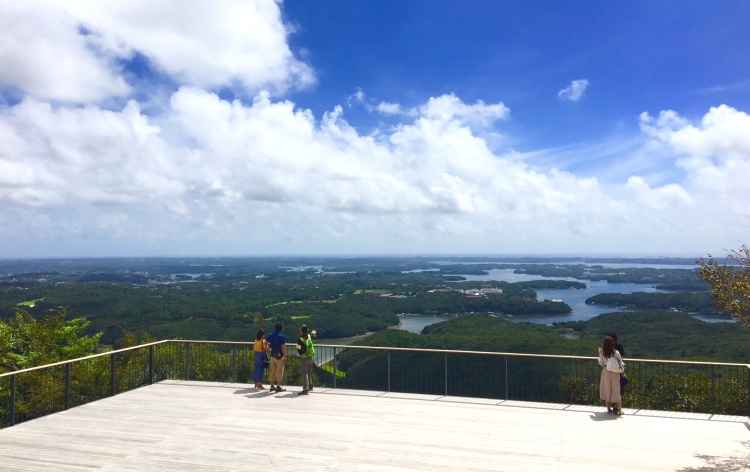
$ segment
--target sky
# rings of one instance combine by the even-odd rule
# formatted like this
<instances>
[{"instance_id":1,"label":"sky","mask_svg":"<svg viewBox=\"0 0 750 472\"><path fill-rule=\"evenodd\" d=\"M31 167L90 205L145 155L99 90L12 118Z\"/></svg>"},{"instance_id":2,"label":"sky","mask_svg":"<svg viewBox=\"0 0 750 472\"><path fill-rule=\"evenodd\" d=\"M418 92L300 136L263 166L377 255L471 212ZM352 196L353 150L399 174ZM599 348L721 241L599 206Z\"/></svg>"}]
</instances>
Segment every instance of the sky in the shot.
<instances>
[{"instance_id":1,"label":"sky","mask_svg":"<svg viewBox=\"0 0 750 472\"><path fill-rule=\"evenodd\" d=\"M54 257L435 254L718 256L750 240L750 3L743 0L711 1L549 2L466 0L395 1L151 0L0 0L0 258Z\"/></svg>"}]
</instances>

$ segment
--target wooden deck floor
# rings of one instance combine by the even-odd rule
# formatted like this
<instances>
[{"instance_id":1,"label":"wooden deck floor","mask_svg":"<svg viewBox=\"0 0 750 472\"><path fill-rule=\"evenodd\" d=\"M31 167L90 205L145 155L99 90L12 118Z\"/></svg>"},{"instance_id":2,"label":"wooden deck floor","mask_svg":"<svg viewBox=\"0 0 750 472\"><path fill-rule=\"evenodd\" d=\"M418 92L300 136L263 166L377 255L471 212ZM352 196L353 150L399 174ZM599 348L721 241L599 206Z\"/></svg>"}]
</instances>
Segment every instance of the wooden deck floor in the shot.
<instances>
[{"instance_id":1,"label":"wooden deck floor","mask_svg":"<svg viewBox=\"0 0 750 472\"><path fill-rule=\"evenodd\" d=\"M318 390L307 396L297 396L298 387L277 395L239 384L168 381L0 430L0 470L199 471L256 470L353 471L439 470L470 471L665 471L750 470L750 421L746 418L631 411L619 419L600 408L345 390Z\"/></svg>"}]
</instances>

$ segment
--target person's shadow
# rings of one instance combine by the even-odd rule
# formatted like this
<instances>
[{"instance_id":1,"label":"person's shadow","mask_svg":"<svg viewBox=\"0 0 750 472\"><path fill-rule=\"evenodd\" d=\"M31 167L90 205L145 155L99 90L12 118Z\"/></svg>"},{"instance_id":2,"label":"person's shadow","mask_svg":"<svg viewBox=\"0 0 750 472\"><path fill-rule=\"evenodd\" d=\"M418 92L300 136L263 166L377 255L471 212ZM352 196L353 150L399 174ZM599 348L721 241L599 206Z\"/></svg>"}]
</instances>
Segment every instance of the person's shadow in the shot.
<instances>
[{"instance_id":1,"label":"person's shadow","mask_svg":"<svg viewBox=\"0 0 750 472\"><path fill-rule=\"evenodd\" d=\"M590 415L590 419L593 421L609 421L616 420L618 419L618 415L613 414L605 412L598 412Z\"/></svg>"},{"instance_id":2,"label":"person's shadow","mask_svg":"<svg viewBox=\"0 0 750 472\"><path fill-rule=\"evenodd\" d=\"M257 397L266 396L273 393L266 389L260 390L253 387L248 387L241 389L235 390L233 393L237 395L244 395L248 398L252 398Z\"/></svg>"}]
</instances>

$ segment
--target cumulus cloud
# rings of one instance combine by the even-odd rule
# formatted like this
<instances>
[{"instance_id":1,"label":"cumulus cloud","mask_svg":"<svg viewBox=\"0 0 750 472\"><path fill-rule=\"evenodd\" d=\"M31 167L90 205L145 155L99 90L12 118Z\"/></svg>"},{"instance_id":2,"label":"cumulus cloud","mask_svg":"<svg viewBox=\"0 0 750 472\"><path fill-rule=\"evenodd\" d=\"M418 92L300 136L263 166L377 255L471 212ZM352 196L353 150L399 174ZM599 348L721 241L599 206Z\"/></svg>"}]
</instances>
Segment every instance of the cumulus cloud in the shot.
<instances>
[{"instance_id":1,"label":"cumulus cloud","mask_svg":"<svg viewBox=\"0 0 750 472\"><path fill-rule=\"evenodd\" d=\"M1 8L3 19L3 32L0 41L0 87L15 87L30 95L43 99L84 103L127 94L130 89L118 72L111 70L106 57L98 57L88 38L79 31L80 22L61 6L52 3L30 1L26 2L6 2Z\"/></svg>"},{"instance_id":2,"label":"cumulus cloud","mask_svg":"<svg viewBox=\"0 0 750 472\"><path fill-rule=\"evenodd\" d=\"M589 81L586 79L582 79L578 80L573 80L569 86L563 89L558 92L558 97L562 99L576 102L580 100L583 96L585 92L589 85Z\"/></svg>"},{"instance_id":3,"label":"cumulus cloud","mask_svg":"<svg viewBox=\"0 0 750 472\"><path fill-rule=\"evenodd\" d=\"M347 98L349 106L356 104L363 106L369 112L391 115L401 115L406 118L423 117L430 119L438 119L447 121L456 120L469 125L486 128L498 121L508 119L510 115L510 109L501 102L494 104L487 104L480 99L473 105L465 103L453 93L434 97L430 97L427 102L418 106L409 108L395 102L381 101L376 104L376 100L368 97L361 89L356 92Z\"/></svg>"},{"instance_id":4,"label":"cumulus cloud","mask_svg":"<svg viewBox=\"0 0 750 472\"><path fill-rule=\"evenodd\" d=\"M453 94L437 97L433 97L425 104L418 108L421 115L431 119L440 119L444 120L459 119L465 122L484 126L488 126L498 120L508 118L511 110L502 103L492 104L487 105L482 100L478 100L474 105L470 105L466 104Z\"/></svg>"},{"instance_id":5,"label":"cumulus cloud","mask_svg":"<svg viewBox=\"0 0 750 472\"><path fill-rule=\"evenodd\" d=\"M511 118L505 103L465 102L453 93L426 98L417 105L371 99L360 89L347 102L392 117L391 123L366 134L350 124L341 105L319 116L276 94L309 85L315 73L290 52L278 4L270 0L217 2L174 11L172 3L136 1L128 2L22 2L1 7L17 17L3 45L37 40L41 46L29 45L27 58L18 45L0 48L0 84L19 90L22 98L0 109L0 256L168 254L511 252L648 252L698 250L717 240L717 231L728 248L750 230L750 120L747 114L727 106L712 108L697 124L673 111L640 115L642 138L648 140L649 151L681 174L680 178L656 182L623 165L605 181L556 168L554 157L544 166L530 167L518 151L490 146L488 139ZM165 92L168 98L146 113L146 104L134 97L121 62L138 53L176 85ZM561 99L579 100L589 82L582 80L560 92ZM226 85L246 91L242 99L227 101L216 90ZM622 146L608 160L626 162L635 146ZM51 64L59 64L60 72L41 73Z\"/></svg>"},{"instance_id":6,"label":"cumulus cloud","mask_svg":"<svg viewBox=\"0 0 750 472\"><path fill-rule=\"evenodd\" d=\"M686 172L687 177L685 183L691 193L699 195L702 201L711 202L713 209L706 209L721 215L733 224L745 229L750 223L750 209L747 202L750 197L750 181L747 177L750 173L750 115L726 105L710 108L699 124L694 124L671 110L663 111L655 118L645 113L640 116L641 127L644 132L677 156L675 164ZM709 220L714 221L709 214Z\"/></svg>"},{"instance_id":7,"label":"cumulus cloud","mask_svg":"<svg viewBox=\"0 0 750 472\"><path fill-rule=\"evenodd\" d=\"M558 241L539 227L565 228L583 239L596 238L626 217L632 218L638 207L607 195L595 178L582 179L565 172L536 173L517 160L496 156L466 122L486 122L507 116L508 110L498 105L466 105L453 95L434 97L418 108L423 113L385 133L386 139L361 135L345 121L340 106L317 120L311 111L299 109L290 101L273 101L268 93L259 93L251 104L220 99L216 94L194 87L184 87L173 94L165 120L171 124L168 130L152 123L133 101L117 112L94 107L58 108L28 98L0 117L0 130L15 137L16 148L4 148L0 157L4 175L16 176L0 181L0 201L19 218L25 208L57 208L66 224L49 215L43 228L95 238L105 233L126 238L124 228L136 228L143 238L157 240L173 237L212 241L220 231L242 248L241 234L258 244L276 248L291 244L330 245L332 241L385 239L395 245L396 234L413 238L404 250L434 237L446 248L455 247L455 237L472 237L487 250L495 241L518 245L526 230L552 245ZM673 205L685 205L667 190L655 190Z\"/></svg>"},{"instance_id":8,"label":"cumulus cloud","mask_svg":"<svg viewBox=\"0 0 750 472\"><path fill-rule=\"evenodd\" d=\"M57 2L42 0L5 3L1 8L8 27L4 32L0 52L0 85L11 86L38 98L72 102L91 103L113 96L126 96L131 89L123 77L122 64L139 54L159 73L178 83L213 89L224 87L233 88L252 94L264 89L281 94L289 89L309 87L316 79L312 69L294 56L287 44L289 29L282 21L279 5L273 0L230 0L191 3L189 7L176 8L173 2L138 0L101 2L97 1Z\"/></svg>"}]
</instances>

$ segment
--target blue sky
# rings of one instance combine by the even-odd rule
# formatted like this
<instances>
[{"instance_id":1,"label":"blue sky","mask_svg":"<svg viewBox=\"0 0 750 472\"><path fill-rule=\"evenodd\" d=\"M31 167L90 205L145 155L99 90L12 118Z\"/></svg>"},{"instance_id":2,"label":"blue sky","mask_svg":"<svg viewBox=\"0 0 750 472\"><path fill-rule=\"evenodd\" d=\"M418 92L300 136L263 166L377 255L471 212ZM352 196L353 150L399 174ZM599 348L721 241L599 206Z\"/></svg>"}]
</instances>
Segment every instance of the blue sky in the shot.
<instances>
[{"instance_id":1,"label":"blue sky","mask_svg":"<svg viewBox=\"0 0 750 472\"><path fill-rule=\"evenodd\" d=\"M0 257L315 254L649 254L700 256L737 247L750 235L750 4L743 1L650 2L390 1L379 2L236 0L194 3L178 9L173 2L55 2L33 0L0 4L7 26L0 35L0 203Z\"/></svg>"},{"instance_id":2,"label":"blue sky","mask_svg":"<svg viewBox=\"0 0 750 472\"><path fill-rule=\"evenodd\" d=\"M309 50L308 59L318 72L320 82L313 93L294 94L296 104L322 111L341 103L357 88L378 99L415 107L427 97L453 93L470 103L480 100L490 103L501 101L513 110L513 121L506 126L524 133L524 141L518 145L525 151L560 146L624 132L637 132L639 113L677 108L684 117L699 118L719 102L746 110L750 97L750 58L745 45L750 44L750 6L745 2L545 2L543 7L533 2L382 1L376 3L339 1L323 2L312 9L306 1L285 2L285 16L299 28L290 41L292 48ZM558 92L578 78L590 81L584 99L574 105L558 99ZM347 118L367 130L368 119L348 110Z\"/></svg>"}]
</instances>

